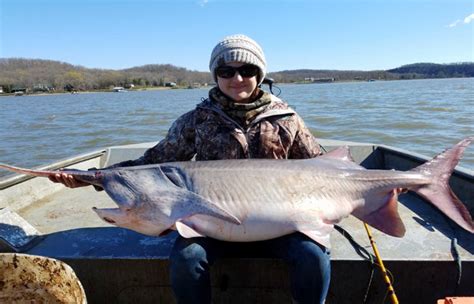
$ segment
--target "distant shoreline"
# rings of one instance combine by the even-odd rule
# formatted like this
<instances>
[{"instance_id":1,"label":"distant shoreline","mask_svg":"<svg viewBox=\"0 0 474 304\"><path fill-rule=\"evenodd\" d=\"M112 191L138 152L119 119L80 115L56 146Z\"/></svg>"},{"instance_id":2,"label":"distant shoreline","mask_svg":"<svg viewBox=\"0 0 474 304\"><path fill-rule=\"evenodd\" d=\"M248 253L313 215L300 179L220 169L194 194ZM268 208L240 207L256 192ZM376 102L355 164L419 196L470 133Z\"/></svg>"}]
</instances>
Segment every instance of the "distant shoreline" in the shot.
<instances>
[{"instance_id":1,"label":"distant shoreline","mask_svg":"<svg viewBox=\"0 0 474 304\"><path fill-rule=\"evenodd\" d=\"M145 87L126 89L122 92L116 92L111 89L107 90L85 90L70 92L58 91L60 92L42 92L24 93L23 95L17 96L13 93L0 93L0 97L7 97L14 96L18 97L25 96L40 96L63 95L89 94L94 93L111 93L122 94L130 92L151 91L178 90L199 89L212 88L213 85L209 86L193 87L178 86L174 87ZM401 79L380 79L358 80L345 80L323 81L319 82L317 81L309 82L311 81L289 82L275 82L274 85L293 85L324 84L347 83L383 82L399 81L422 80L429 80L427 79L435 80L465 78L465 79L474 78L474 77L448 77L444 78Z\"/></svg>"},{"instance_id":2,"label":"distant shoreline","mask_svg":"<svg viewBox=\"0 0 474 304\"><path fill-rule=\"evenodd\" d=\"M90 69L56 61L36 59L12 58L0 58L0 87L5 92L12 93L20 91L27 92L62 92L66 91L89 92L104 92L111 91L113 87L150 90L159 90L169 88L194 88L207 87L215 82L210 72L191 71L184 68L166 64L152 64L120 70L112 70ZM406 80L413 79L437 79L474 77L474 62L461 62L449 64L419 63L411 64L388 70L361 71L345 70L300 69L271 72L267 73L267 77L274 79L275 83L322 83L356 81Z\"/></svg>"},{"instance_id":3,"label":"distant shoreline","mask_svg":"<svg viewBox=\"0 0 474 304\"><path fill-rule=\"evenodd\" d=\"M103 93L123 93L121 92L116 92L112 90L83 90L85 91L64 92L66 91L52 92L39 92L25 93L22 95L16 97L26 96L24 95L33 96L40 96L63 95L73 95L80 94ZM128 92L151 91L156 91L176 89L185 89L187 88L182 88L160 87L147 87L149 88L130 89L126 89L124 93ZM15 93L0 93L0 97L12 96L16 96Z\"/></svg>"}]
</instances>

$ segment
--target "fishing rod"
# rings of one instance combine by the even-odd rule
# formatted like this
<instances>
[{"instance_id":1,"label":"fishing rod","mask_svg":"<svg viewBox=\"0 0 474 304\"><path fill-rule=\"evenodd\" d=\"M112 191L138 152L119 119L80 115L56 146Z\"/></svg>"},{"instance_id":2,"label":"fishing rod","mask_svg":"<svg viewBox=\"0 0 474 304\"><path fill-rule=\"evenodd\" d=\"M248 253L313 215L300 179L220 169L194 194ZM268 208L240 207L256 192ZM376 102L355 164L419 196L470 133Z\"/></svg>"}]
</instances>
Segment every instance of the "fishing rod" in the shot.
<instances>
[{"instance_id":1,"label":"fishing rod","mask_svg":"<svg viewBox=\"0 0 474 304\"><path fill-rule=\"evenodd\" d=\"M381 269L384 280L386 282L389 295L393 304L398 304L399 302L392 284L382 260L377 247L373 238L372 234L368 225L364 221L364 226L366 230L368 236L375 255L378 263Z\"/></svg>"}]
</instances>

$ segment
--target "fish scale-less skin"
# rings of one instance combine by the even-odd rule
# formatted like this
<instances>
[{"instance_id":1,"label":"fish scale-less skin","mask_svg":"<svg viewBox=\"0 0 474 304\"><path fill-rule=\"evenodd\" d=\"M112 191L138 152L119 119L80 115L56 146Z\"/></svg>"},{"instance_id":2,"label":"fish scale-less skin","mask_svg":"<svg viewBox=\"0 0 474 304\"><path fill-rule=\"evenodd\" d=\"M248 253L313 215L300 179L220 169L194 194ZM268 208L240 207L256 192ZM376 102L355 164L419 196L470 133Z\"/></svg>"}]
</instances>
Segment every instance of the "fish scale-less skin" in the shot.
<instances>
[{"instance_id":1,"label":"fish scale-less skin","mask_svg":"<svg viewBox=\"0 0 474 304\"><path fill-rule=\"evenodd\" d=\"M428 179L420 174L375 170L343 170L336 169L320 171L317 159L312 162L295 160L286 162L262 161L233 161L232 163L218 162L183 163L178 165L193 183L192 191L212 201L216 202L242 221L240 226L204 215L193 216L192 224L199 232L215 238L236 241L246 241L272 238L299 230L308 229L326 231L330 231L333 224L340 221L355 209L362 207L366 200L371 201L370 196L380 197L380 191L384 196L395 187L409 188L428 183ZM371 210L377 210L385 201L371 203ZM239 175L234 176L238 169Z\"/></svg>"},{"instance_id":2,"label":"fish scale-less skin","mask_svg":"<svg viewBox=\"0 0 474 304\"><path fill-rule=\"evenodd\" d=\"M179 165L193 181L193 189L188 189L204 196L210 188L218 194L221 190L224 194L229 192L244 198L250 193L255 194L251 196L253 201L266 201L262 198L267 197L271 200L291 199L291 194L310 195L329 195L340 196L341 187L347 192L361 193L365 188L376 189L384 188L391 189L395 186L403 187L426 184L430 181L419 173L406 173L381 170L366 170L362 171L356 170L338 170L319 172L317 160L313 166L308 166L306 160L304 167L299 165L299 160L282 162L276 161L265 162L248 160L249 161L232 161L234 167L220 167L219 161L207 162L202 162L198 165L183 163ZM231 176L237 171L239 172L238 179ZM260 191L264 185L268 186L264 192ZM269 185L279 185L271 187ZM212 197L218 199L220 197Z\"/></svg>"}]
</instances>

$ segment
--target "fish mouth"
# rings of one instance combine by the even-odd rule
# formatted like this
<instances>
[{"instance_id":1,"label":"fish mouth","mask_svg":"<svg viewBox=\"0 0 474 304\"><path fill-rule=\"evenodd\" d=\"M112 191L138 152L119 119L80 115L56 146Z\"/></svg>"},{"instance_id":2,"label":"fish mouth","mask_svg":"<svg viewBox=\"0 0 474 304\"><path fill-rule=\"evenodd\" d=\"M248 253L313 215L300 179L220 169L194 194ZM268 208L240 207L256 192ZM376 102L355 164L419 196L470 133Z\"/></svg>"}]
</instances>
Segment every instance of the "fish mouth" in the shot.
<instances>
[{"instance_id":1,"label":"fish mouth","mask_svg":"<svg viewBox=\"0 0 474 304\"><path fill-rule=\"evenodd\" d=\"M101 218L106 222L112 224L116 224L116 221L111 218L111 216L117 216L117 215L122 213L122 210L119 208L107 208L101 209L94 207L91 209L98 214L97 215Z\"/></svg>"},{"instance_id":2,"label":"fish mouth","mask_svg":"<svg viewBox=\"0 0 474 304\"><path fill-rule=\"evenodd\" d=\"M113 220L107 217L102 217L102 219L108 223L113 224L117 223Z\"/></svg>"}]
</instances>

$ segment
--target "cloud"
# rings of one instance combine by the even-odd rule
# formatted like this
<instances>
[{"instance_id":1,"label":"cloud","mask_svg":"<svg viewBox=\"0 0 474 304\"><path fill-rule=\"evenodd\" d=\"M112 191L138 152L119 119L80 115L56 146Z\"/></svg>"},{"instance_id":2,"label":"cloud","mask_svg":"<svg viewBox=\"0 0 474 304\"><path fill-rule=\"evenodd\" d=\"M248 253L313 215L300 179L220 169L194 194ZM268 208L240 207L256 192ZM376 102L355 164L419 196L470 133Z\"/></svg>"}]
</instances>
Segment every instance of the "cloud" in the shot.
<instances>
[{"instance_id":1,"label":"cloud","mask_svg":"<svg viewBox=\"0 0 474 304\"><path fill-rule=\"evenodd\" d=\"M463 21L459 19L453 22L446 27L452 28L457 26L462 23L467 24L471 23L471 21L474 21L474 13L470 15L466 17L465 17Z\"/></svg>"},{"instance_id":2,"label":"cloud","mask_svg":"<svg viewBox=\"0 0 474 304\"><path fill-rule=\"evenodd\" d=\"M204 7L207 3L208 5L209 0L200 0L199 2L198 0L198 5L202 7Z\"/></svg>"},{"instance_id":3,"label":"cloud","mask_svg":"<svg viewBox=\"0 0 474 304\"><path fill-rule=\"evenodd\" d=\"M470 22L474 20L474 13L470 15L465 18L464 21L465 24L469 24Z\"/></svg>"},{"instance_id":4,"label":"cloud","mask_svg":"<svg viewBox=\"0 0 474 304\"><path fill-rule=\"evenodd\" d=\"M452 28L458 25L458 24L462 21L458 19L458 20L455 21L448 25L448 27Z\"/></svg>"}]
</instances>

